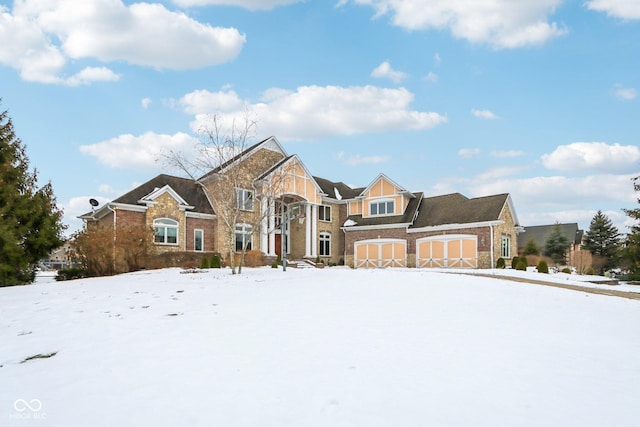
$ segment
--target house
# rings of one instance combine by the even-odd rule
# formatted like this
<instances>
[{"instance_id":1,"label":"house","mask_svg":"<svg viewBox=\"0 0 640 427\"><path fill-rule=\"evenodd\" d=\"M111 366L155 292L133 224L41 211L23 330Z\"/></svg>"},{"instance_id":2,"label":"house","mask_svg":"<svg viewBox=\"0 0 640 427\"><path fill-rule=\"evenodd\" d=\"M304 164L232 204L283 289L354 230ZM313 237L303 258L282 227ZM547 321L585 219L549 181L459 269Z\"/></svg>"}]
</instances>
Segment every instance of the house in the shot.
<instances>
[{"instance_id":1,"label":"house","mask_svg":"<svg viewBox=\"0 0 640 427\"><path fill-rule=\"evenodd\" d=\"M289 155L273 136L248 148L195 181L162 174L94 211L81 216L88 224L99 223L117 228L125 224L135 223L155 228L154 242L158 250L225 254L239 249L259 250L270 261L285 252L288 259L320 259L327 263L346 264L355 268L380 267L490 268L500 257L508 259L517 254L519 222L509 193L470 199L459 193L427 198L422 192L411 192L382 173L365 187L354 188L343 183L312 175L297 155ZM231 237L224 223L235 224Z\"/></svg>"},{"instance_id":2,"label":"house","mask_svg":"<svg viewBox=\"0 0 640 427\"><path fill-rule=\"evenodd\" d=\"M523 227L523 232L518 235L518 252L521 253L529 241L533 240L541 253L543 252L547 241L554 231L557 225L561 232L570 244L569 250L567 252L567 259L571 265L575 256L581 249L583 239L584 235L584 231L580 229L577 223L564 223L558 224L531 226Z\"/></svg>"}]
</instances>

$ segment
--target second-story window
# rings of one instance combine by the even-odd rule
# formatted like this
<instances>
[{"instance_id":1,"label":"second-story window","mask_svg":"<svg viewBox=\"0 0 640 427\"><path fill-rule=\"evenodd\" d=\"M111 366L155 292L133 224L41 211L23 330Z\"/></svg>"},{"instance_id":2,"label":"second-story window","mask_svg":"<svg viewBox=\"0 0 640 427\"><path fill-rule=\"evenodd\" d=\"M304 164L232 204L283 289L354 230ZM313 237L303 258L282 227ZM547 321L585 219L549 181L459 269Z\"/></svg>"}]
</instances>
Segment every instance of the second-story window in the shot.
<instances>
[{"instance_id":1,"label":"second-story window","mask_svg":"<svg viewBox=\"0 0 640 427\"><path fill-rule=\"evenodd\" d=\"M320 205L319 207L318 205L318 218L320 221L331 222L331 206L324 205Z\"/></svg>"},{"instance_id":2,"label":"second-story window","mask_svg":"<svg viewBox=\"0 0 640 427\"><path fill-rule=\"evenodd\" d=\"M395 213L395 204L393 200L387 200L383 201L379 201L370 203L370 216L383 215L391 215Z\"/></svg>"},{"instance_id":3,"label":"second-story window","mask_svg":"<svg viewBox=\"0 0 640 427\"><path fill-rule=\"evenodd\" d=\"M254 198L253 191L245 189L237 188L236 191L236 207L242 210L253 211L253 202Z\"/></svg>"}]
</instances>

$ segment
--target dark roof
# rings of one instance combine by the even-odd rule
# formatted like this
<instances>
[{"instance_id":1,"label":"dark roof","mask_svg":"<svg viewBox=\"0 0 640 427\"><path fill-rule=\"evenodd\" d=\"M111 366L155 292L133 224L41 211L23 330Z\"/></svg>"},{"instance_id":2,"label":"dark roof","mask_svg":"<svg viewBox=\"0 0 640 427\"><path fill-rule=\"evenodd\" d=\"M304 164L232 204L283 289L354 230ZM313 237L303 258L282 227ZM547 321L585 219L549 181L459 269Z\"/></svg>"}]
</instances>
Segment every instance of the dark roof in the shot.
<instances>
[{"instance_id":1,"label":"dark roof","mask_svg":"<svg viewBox=\"0 0 640 427\"><path fill-rule=\"evenodd\" d=\"M470 199L459 193L454 193L446 195L424 198L421 203L419 212L415 222L411 228L418 228L451 224L464 224L497 220L508 198L508 193Z\"/></svg>"},{"instance_id":2,"label":"dark roof","mask_svg":"<svg viewBox=\"0 0 640 427\"><path fill-rule=\"evenodd\" d=\"M313 178L320 187L323 193L327 194L331 198L337 198L335 192L336 188L339 193L342 199L343 200L355 198L357 196L362 192L363 188L354 189L347 185L342 182L336 182L320 177L314 176Z\"/></svg>"},{"instance_id":3,"label":"dark roof","mask_svg":"<svg viewBox=\"0 0 640 427\"><path fill-rule=\"evenodd\" d=\"M194 206L193 212L209 214L213 214L214 211L202 187L193 180L190 179L161 174L114 200L113 202L118 203L134 205L143 205L143 203L139 203L140 200L151 193L155 190L168 185L184 199L189 206Z\"/></svg>"},{"instance_id":4,"label":"dark roof","mask_svg":"<svg viewBox=\"0 0 640 427\"><path fill-rule=\"evenodd\" d=\"M407 224L412 223L423 196L422 191L417 193L412 193L415 197L410 199L403 215L368 217L364 217L361 215L352 215L347 218L353 221L357 224L352 227L363 226L392 225L393 224Z\"/></svg>"},{"instance_id":5,"label":"dark roof","mask_svg":"<svg viewBox=\"0 0 640 427\"><path fill-rule=\"evenodd\" d=\"M219 172L228 166L232 164L246 155L253 150L273 137L273 136L270 137L256 143L245 149L228 160L216 167L198 179L201 180L209 176Z\"/></svg>"},{"instance_id":6,"label":"dark roof","mask_svg":"<svg viewBox=\"0 0 640 427\"><path fill-rule=\"evenodd\" d=\"M524 231L518 235L518 247L523 248L530 239L533 239L538 248L544 248L547 240L552 233L557 225L559 226L562 233L568 240L570 242L574 244L581 244L584 232L578 228L578 223L564 223L566 224L557 224L533 226L528 226L524 227Z\"/></svg>"}]
</instances>

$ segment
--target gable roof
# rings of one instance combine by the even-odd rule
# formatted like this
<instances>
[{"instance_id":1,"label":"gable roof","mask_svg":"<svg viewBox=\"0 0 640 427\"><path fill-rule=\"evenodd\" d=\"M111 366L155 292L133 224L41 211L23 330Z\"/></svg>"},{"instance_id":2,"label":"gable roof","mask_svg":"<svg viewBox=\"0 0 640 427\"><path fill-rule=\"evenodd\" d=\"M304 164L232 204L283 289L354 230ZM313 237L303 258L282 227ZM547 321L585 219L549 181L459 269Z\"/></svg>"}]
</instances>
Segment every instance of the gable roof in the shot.
<instances>
[{"instance_id":1,"label":"gable roof","mask_svg":"<svg viewBox=\"0 0 640 427\"><path fill-rule=\"evenodd\" d=\"M400 191L398 194L403 194L408 195L411 199L415 196L410 192L403 187L398 184L383 173L380 173L376 178L372 180L370 184L361 191L358 196L364 197L367 192L378 182L383 179L388 182Z\"/></svg>"},{"instance_id":2,"label":"gable roof","mask_svg":"<svg viewBox=\"0 0 640 427\"><path fill-rule=\"evenodd\" d=\"M202 187L193 180L190 179L161 174L112 201L115 203L133 205L145 205L143 199L147 199L166 187L170 188L189 206L193 207L192 211L207 214L214 214L214 211Z\"/></svg>"},{"instance_id":3,"label":"gable roof","mask_svg":"<svg viewBox=\"0 0 640 427\"><path fill-rule=\"evenodd\" d=\"M451 224L467 224L494 221L498 220L503 208L510 198L508 194L501 194L470 199L459 193L423 198L418 215L414 223L410 228L417 228L446 225Z\"/></svg>"},{"instance_id":4,"label":"gable roof","mask_svg":"<svg viewBox=\"0 0 640 427\"><path fill-rule=\"evenodd\" d=\"M280 152L285 157L289 157L284 149L275 136L271 136L247 148L205 174L197 180L199 181L217 173L224 172L225 169L242 159L249 157L261 148L265 148Z\"/></svg>"},{"instance_id":5,"label":"gable roof","mask_svg":"<svg viewBox=\"0 0 640 427\"><path fill-rule=\"evenodd\" d=\"M520 233L518 236L518 247L523 248L530 239L533 239L538 248L544 248L549 236L553 233L556 226L557 225L559 226L562 233L572 244L581 244L584 232L585 231L579 229L577 223L566 223L562 224L541 225L537 226L528 226L524 227L524 233Z\"/></svg>"}]
</instances>

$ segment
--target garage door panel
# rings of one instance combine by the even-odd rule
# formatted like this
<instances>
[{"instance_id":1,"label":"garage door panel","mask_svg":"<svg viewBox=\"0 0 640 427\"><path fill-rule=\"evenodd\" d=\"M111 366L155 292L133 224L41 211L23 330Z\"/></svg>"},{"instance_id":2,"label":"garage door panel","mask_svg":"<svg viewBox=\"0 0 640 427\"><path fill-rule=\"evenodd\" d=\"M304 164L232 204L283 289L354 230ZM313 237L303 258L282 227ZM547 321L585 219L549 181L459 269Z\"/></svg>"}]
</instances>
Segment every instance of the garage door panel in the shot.
<instances>
[{"instance_id":1,"label":"garage door panel","mask_svg":"<svg viewBox=\"0 0 640 427\"><path fill-rule=\"evenodd\" d=\"M406 266L406 241L399 242L389 241L370 241L368 242L355 242L355 260L354 264L356 268L395 267L402 267Z\"/></svg>"},{"instance_id":2,"label":"garage door panel","mask_svg":"<svg viewBox=\"0 0 640 427\"><path fill-rule=\"evenodd\" d=\"M449 236L433 237L417 241L416 266L421 267L460 268L477 268L477 241L476 237L456 236L447 235Z\"/></svg>"}]
</instances>

